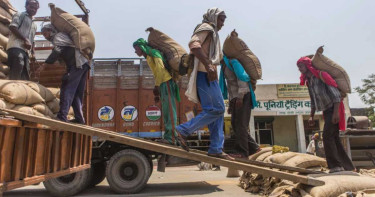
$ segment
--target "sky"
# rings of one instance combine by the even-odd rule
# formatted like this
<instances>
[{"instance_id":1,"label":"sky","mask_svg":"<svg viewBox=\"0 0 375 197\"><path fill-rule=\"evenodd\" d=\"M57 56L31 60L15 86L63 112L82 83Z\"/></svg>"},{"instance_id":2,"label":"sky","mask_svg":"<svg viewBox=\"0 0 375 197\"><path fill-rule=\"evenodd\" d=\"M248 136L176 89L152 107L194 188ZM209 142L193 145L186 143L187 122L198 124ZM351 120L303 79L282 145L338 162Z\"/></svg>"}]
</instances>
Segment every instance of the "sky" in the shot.
<instances>
[{"instance_id":1,"label":"sky","mask_svg":"<svg viewBox=\"0 0 375 197\"><path fill-rule=\"evenodd\" d=\"M263 72L263 79L257 82L261 84L298 83L300 74L296 66L296 61L302 56L313 54L319 46L324 45L324 54L342 66L347 72L351 81L352 89L362 85L362 79L375 72L375 27L374 23L375 15L375 0L367 0L266 0L161 0L157 1L153 0L82 0L90 11L90 25L96 37L96 45L95 58L137 57L131 44L140 37L147 39L148 34L144 31L148 27L153 27L167 34L187 49L194 27L202 21L203 14L211 7L218 7L224 10L227 16L224 27L219 33L222 43L228 34L234 29L239 33L239 37L245 41L249 47L261 61ZM47 16L51 14L47 3L51 2L68 12L74 14L83 14L74 0L39 0L40 8L36 16ZM350 108L366 107L354 90L349 96ZM9 0L18 10L24 11L24 0Z\"/></svg>"}]
</instances>

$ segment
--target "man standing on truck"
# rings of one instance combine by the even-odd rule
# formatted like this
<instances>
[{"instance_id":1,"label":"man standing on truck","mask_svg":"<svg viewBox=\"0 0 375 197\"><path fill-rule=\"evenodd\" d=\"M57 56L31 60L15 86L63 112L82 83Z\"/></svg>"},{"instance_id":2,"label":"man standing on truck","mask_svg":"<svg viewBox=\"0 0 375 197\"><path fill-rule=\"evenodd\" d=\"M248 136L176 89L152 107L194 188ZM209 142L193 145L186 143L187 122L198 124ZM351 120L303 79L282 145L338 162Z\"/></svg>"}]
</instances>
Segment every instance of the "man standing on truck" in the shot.
<instances>
[{"instance_id":1,"label":"man standing on truck","mask_svg":"<svg viewBox=\"0 0 375 197\"><path fill-rule=\"evenodd\" d=\"M316 110L323 111L324 121L325 122L323 132L323 141L328 167L331 173L343 171L351 171L355 169L352 162L346 153L341 143L339 136L339 129L346 129L340 121L340 117L345 116L343 106L341 95L337 87L336 81L326 72L320 71L313 67L311 59L307 57L303 57L298 60L297 64L298 68L301 73L300 82L301 85L307 85L311 99L311 111L309 123L312 127L314 124L314 115Z\"/></svg>"},{"instance_id":2,"label":"man standing on truck","mask_svg":"<svg viewBox=\"0 0 375 197\"><path fill-rule=\"evenodd\" d=\"M33 49L34 39L37 28L36 24L31 20L36 13L39 8L39 2L36 0L26 0L25 6L26 10L25 12L18 12L14 14L11 22L9 26L10 33L8 42L7 46L8 62L10 69L9 79L14 80L29 80L30 78L29 72L30 68L29 63L29 56L34 54L34 47Z\"/></svg>"},{"instance_id":3,"label":"man standing on truck","mask_svg":"<svg viewBox=\"0 0 375 197\"><path fill-rule=\"evenodd\" d=\"M67 115L71 106L73 107L75 119L69 121L69 122L81 124L85 124L85 120L83 116L82 105L85 87L86 86L87 74L90 67L88 61L82 54L79 49L75 48L74 44L70 37L66 33L58 32L54 26L50 24L46 24L48 25L44 25L41 31L44 37L52 43L54 47L52 52L38 70L38 72L42 71L46 65L55 63L58 59L62 59L66 65L66 72L63 77L61 86L60 95L60 109L57 115L57 119L68 123Z\"/></svg>"},{"instance_id":4,"label":"man standing on truck","mask_svg":"<svg viewBox=\"0 0 375 197\"><path fill-rule=\"evenodd\" d=\"M189 80L188 89L185 93L188 99L196 103L200 102L203 111L194 118L187 122L180 125L176 128L178 135L177 137L181 145L185 150L190 151L185 139L195 131L208 125L210 133L210 146L207 154L210 156L233 160L233 158L223 152L224 136L223 128L225 107L224 102L218 82L217 69L216 67L219 65L222 58L222 53L218 31L223 27L226 17L225 12L218 8L211 8L204 14L202 23L197 26L189 43L189 47L192 53L195 57L194 63L194 67Z\"/></svg>"},{"instance_id":5,"label":"man standing on truck","mask_svg":"<svg viewBox=\"0 0 375 197\"><path fill-rule=\"evenodd\" d=\"M133 43L133 45L136 54L141 57L142 56L146 58L147 62L153 73L155 81L155 86L153 91L154 95L154 99L157 104L160 100L160 96L161 99L163 119L165 130L163 137L165 143L176 144L175 135L172 134L172 131L174 131L177 125L176 100L180 103L179 89L177 84L176 84L167 70L164 63L166 62L160 51L156 49L151 48L146 41L142 37Z\"/></svg>"},{"instance_id":6,"label":"man standing on truck","mask_svg":"<svg viewBox=\"0 0 375 197\"><path fill-rule=\"evenodd\" d=\"M219 82L222 93L224 98L227 99L229 93L229 103L228 114L231 114L231 124L234 131L235 137L235 152L229 155L233 157L242 158L247 158L251 155L261 150L255 140L250 136L249 131L249 126L251 111L257 104L257 103L254 91L255 87L255 83L251 83L250 76L246 72L240 62L236 59L228 59L224 54L224 57L221 66L220 78ZM231 34L237 34L234 30Z\"/></svg>"}]
</instances>

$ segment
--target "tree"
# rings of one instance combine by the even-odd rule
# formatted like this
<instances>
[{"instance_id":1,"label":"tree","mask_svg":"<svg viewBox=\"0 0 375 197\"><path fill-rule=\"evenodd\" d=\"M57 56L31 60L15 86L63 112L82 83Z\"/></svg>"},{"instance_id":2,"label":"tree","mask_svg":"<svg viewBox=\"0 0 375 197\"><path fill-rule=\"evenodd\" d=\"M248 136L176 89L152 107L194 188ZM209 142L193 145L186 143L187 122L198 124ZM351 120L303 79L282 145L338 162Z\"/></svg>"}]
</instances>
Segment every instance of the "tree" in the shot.
<instances>
[{"instance_id":1,"label":"tree","mask_svg":"<svg viewBox=\"0 0 375 197\"><path fill-rule=\"evenodd\" d=\"M362 101L366 104L370 106L366 111L368 112L367 115L372 122L374 126L375 120L375 111L374 113L375 107L375 74L370 74L367 79L362 79L363 85L362 83L362 87L356 87L355 89L358 93L359 94Z\"/></svg>"}]
</instances>

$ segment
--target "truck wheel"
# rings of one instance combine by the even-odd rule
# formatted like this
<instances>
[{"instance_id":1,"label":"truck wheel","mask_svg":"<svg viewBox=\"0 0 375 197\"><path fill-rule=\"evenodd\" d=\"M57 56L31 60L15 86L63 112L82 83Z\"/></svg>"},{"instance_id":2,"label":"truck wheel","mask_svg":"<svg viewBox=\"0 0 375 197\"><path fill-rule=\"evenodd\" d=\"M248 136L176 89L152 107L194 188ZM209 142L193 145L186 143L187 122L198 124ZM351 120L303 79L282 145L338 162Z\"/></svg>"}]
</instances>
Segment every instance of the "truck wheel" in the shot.
<instances>
[{"instance_id":1,"label":"truck wheel","mask_svg":"<svg viewBox=\"0 0 375 197\"><path fill-rule=\"evenodd\" d=\"M71 196L76 194L84 190L88 186L89 182L89 169L88 169L81 171L64 176L48 180L43 182L44 186L45 186L46 190L54 196L61 197Z\"/></svg>"},{"instance_id":2,"label":"truck wheel","mask_svg":"<svg viewBox=\"0 0 375 197\"><path fill-rule=\"evenodd\" d=\"M122 194L129 194L136 193L142 190L146 185L150 175L150 165L148 159L143 154L138 151L130 149L126 149L119 152L112 156L108 163L106 170L106 174L107 180L112 191Z\"/></svg>"},{"instance_id":3,"label":"truck wheel","mask_svg":"<svg viewBox=\"0 0 375 197\"><path fill-rule=\"evenodd\" d=\"M102 182L105 178L106 174L106 162L99 162L97 163L91 164L90 173L90 179L88 187L94 187L98 184Z\"/></svg>"}]
</instances>

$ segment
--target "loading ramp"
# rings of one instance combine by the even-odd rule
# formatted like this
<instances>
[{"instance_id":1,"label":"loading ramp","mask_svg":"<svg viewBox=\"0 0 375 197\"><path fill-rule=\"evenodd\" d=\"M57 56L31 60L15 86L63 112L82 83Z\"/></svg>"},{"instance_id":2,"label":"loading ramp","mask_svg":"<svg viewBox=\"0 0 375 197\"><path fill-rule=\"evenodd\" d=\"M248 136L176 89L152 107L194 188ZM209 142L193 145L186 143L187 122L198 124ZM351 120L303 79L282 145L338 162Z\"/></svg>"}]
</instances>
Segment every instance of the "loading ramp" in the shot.
<instances>
[{"instance_id":1,"label":"loading ramp","mask_svg":"<svg viewBox=\"0 0 375 197\"><path fill-rule=\"evenodd\" d=\"M317 174L323 172L309 170L295 167L290 167L276 164L272 164L256 161L252 161L240 159L233 161L207 156L207 152L195 150L187 152L179 147L156 142L149 140L123 135L115 132L92 127L85 125L81 125L63 122L49 118L41 117L7 109L1 109L1 111L6 112L6 114L14 117L18 119L48 126L52 128L61 130L62 131L68 131L91 136L96 136L103 140L106 140L135 147L141 149L152 151L196 161L204 162L227 167L233 169L256 173L263 175L265 177L274 177L291 181L296 183L300 183L313 186L325 185L324 181L319 180L310 176L297 174L292 172L299 172L305 174Z\"/></svg>"}]
</instances>

